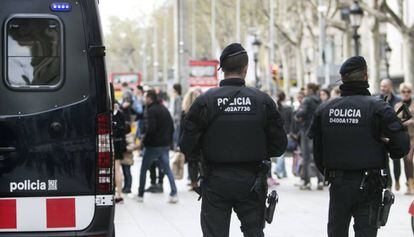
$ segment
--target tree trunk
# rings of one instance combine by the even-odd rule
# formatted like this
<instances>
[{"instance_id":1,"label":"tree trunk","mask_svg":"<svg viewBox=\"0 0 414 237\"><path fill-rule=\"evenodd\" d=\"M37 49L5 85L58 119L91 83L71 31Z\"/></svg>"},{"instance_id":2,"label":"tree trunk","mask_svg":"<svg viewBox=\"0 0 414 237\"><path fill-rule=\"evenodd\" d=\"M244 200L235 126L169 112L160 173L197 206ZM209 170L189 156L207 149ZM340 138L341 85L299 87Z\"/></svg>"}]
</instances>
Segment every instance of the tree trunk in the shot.
<instances>
[{"instance_id":1,"label":"tree trunk","mask_svg":"<svg viewBox=\"0 0 414 237\"><path fill-rule=\"evenodd\" d=\"M296 67L296 71L297 77L298 87L300 88L304 87L305 82L304 80L304 76L303 53L300 44L297 45L299 46L294 46L295 48Z\"/></svg>"},{"instance_id":2,"label":"tree trunk","mask_svg":"<svg viewBox=\"0 0 414 237\"><path fill-rule=\"evenodd\" d=\"M410 83L414 86L414 66L413 68L414 62L414 32L411 32L403 34L403 41L404 61L404 81Z\"/></svg>"},{"instance_id":3,"label":"tree trunk","mask_svg":"<svg viewBox=\"0 0 414 237\"><path fill-rule=\"evenodd\" d=\"M369 63L370 61L369 70L369 77L371 92L375 94L379 92L380 76L381 55L380 54L380 44L379 37L380 39L379 28L379 24L378 20L374 17L372 24L369 36L370 43L369 41L370 49L369 54L370 58Z\"/></svg>"},{"instance_id":4,"label":"tree trunk","mask_svg":"<svg viewBox=\"0 0 414 237\"><path fill-rule=\"evenodd\" d=\"M286 96L286 98L290 98L290 73L288 57L286 51L286 46L281 46L279 52L280 50L281 59L283 67L282 74L283 72L283 91L285 92Z\"/></svg>"},{"instance_id":5,"label":"tree trunk","mask_svg":"<svg viewBox=\"0 0 414 237\"><path fill-rule=\"evenodd\" d=\"M352 33L348 30L347 30L343 32L343 58L346 59L352 56Z\"/></svg>"}]
</instances>

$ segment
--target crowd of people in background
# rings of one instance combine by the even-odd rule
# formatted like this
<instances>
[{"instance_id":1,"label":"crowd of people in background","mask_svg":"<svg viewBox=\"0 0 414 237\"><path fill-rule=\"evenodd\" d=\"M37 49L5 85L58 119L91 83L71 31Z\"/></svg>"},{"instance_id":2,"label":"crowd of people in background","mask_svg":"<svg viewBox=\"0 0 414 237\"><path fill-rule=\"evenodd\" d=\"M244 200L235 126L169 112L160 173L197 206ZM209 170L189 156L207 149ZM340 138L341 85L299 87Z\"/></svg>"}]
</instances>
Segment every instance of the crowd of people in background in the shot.
<instances>
[{"instance_id":1,"label":"crowd of people in background","mask_svg":"<svg viewBox=\"0 0 414 237\"><path fill-rule=\"evenodd\" d=\"M134 163L134 153L142 157L139 179L139 188L137 201L143 202L144 192L162 193L164 176L167 175L170 185L169 203L178 203L177 189L175 179L182 179L184 163L188 164L187 178L190 191L198 189L198 180L203 171L198 157L185 157L180 151L178 143L181 130L181 125L193 102L204 92L198 88L190 88L183 97L181 85L177 84L173 85L171 98L164 92L158 88L143 87L131 88L125 82L122 86L122 100L114 102L113 113L113 128L115 163L115 177L116 191L115 200L118 204L123 202L122 193L126 194L131 193L132 178L131 167ZM272 158L273 167L268 174L268 186L279 186L279 181L292 175L300 178L301 182L295 185L301 190L312 190L312 178L316 178L316 190L324 190L324 177L317 169L313 160L313 143L308 135L314 112L321 103L339 97L341 93L339 86L320 89L318 84L310 83L290 98L281 90L274 99L278 105L278 109L284 121L284 127L288 135L288 145L286 154ZM392 80L386 79L381 82L381 93L377 96L388 103L397 111L402 104L406 104L411 114L414 114L414 103L412 103L412 84L402 83L399 89L400 97L393 92ZM407 194L414 195L413 161L414 149L414 120L410 119L404 123L411 138L412 148L409 154L404 160L404 169L406 178ZM394 186L390 175L388 187L400 190L401 160L393 160L392 165ZM285 159L292 159L292 174L288 174ZM147 173L150 172L150 186L145 189ZM174 163L174 169L171 169L170 160Z\"/></svg>"}]
</instances>

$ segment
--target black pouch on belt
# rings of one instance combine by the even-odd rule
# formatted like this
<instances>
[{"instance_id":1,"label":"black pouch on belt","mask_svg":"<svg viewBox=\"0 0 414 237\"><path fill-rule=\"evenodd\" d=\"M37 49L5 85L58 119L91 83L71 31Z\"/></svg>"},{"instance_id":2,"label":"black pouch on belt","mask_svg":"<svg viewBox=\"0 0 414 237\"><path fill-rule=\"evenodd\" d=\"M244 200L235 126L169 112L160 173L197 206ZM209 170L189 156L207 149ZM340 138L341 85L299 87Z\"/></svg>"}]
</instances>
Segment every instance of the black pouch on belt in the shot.
<instances>
[{"instance_id":1,"label":"black pouch on belt","mask_svg":"<svg viewBox=\"0 0 414 237\"><path fill-rule=\"evenodd\" d=\"M378 221L378 227L383 226L385 226L388 220L389 215L391 207L394 203L395 199L395 195L390 191L389 190L385 190L383 193L382 203L381 204L379 208Z\"/></svg>"}]
</instances>

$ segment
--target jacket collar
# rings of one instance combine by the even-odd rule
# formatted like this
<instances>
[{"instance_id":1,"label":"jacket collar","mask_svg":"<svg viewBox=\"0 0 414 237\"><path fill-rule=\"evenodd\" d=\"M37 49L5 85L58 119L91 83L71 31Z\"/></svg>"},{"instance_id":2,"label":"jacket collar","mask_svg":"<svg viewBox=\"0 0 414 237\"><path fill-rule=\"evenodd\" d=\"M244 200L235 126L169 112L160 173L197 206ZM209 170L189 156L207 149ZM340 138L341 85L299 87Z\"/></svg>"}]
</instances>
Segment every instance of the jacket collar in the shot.
<instances>
[{"instance_id":1,"label":"jacket collar","mask_svg":"<svg viewBox=\"0 0 414 237\"><path fill-rule=\"evenodd\" d=\"M225 79L221 81L220 80L220 85L219 85L220 87L227 86L245 86L245 80L244 80L240 78L227 78L229 79Z\"/></svg>"}]
</instances>

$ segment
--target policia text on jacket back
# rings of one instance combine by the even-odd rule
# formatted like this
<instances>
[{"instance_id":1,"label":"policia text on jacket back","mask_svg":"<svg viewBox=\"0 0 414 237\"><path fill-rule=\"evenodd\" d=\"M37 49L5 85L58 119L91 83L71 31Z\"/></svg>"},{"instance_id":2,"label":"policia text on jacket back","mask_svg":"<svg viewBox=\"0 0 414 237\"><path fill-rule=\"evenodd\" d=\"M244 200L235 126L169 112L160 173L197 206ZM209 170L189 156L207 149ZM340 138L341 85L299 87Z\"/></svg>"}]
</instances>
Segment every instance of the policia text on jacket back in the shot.
<instances>
[{"instance_id":1,"label":"policia text on jacket back","mask_svg":"<svg viewBox=\"0 0 414 237\"><path fill-rule=\"evenodd\" d=\"M219 88L212 89L197 99L192 106L186 118L181 139L181 149L189 158L191 153L202 153L205 174L201 186L202 201L201 220L202 231L205 237L227 237L229 233L229 227L232 208L236 212L241 223L241 229L245 237L259 237L264 236L263 230L265 222L265 201L267 192L266 175L266 169L263 162L271 157L280 156L285 151L287 140L281 117L276 108L274 101L266 94L256 89L246 87L244 79L247 71L248 57L246 52L240 44L231 44L225 48L220 58L220 65L226 77L220 84Z\"/></svg>"},{"instance_id":2,"label":"policia text on jacket back","mask_svg":"<svg viewBox=\"0 0 414 237\"><path fill-rule=\"evenodd\" d=\"M409 139L395 113L393 108L383 101L370 96L369 89L366 63L363 57L357 56L349 59L342 65L340 72L343 83L341 87L341 97L329 101L321 105L316 111L310 134L314 140L314 156L318 169L325 174L325 178L331 183L330 192L330 200L328 230L329 237L347 237L351 218L354 217L354 229L356 237L375 237L380 226L385 225L389 208L393 201L393 194L383 190L386 186L386 173L387 151L393 159L399 159L408 153L410 144Z\"/></svg>"}]
</instances>

